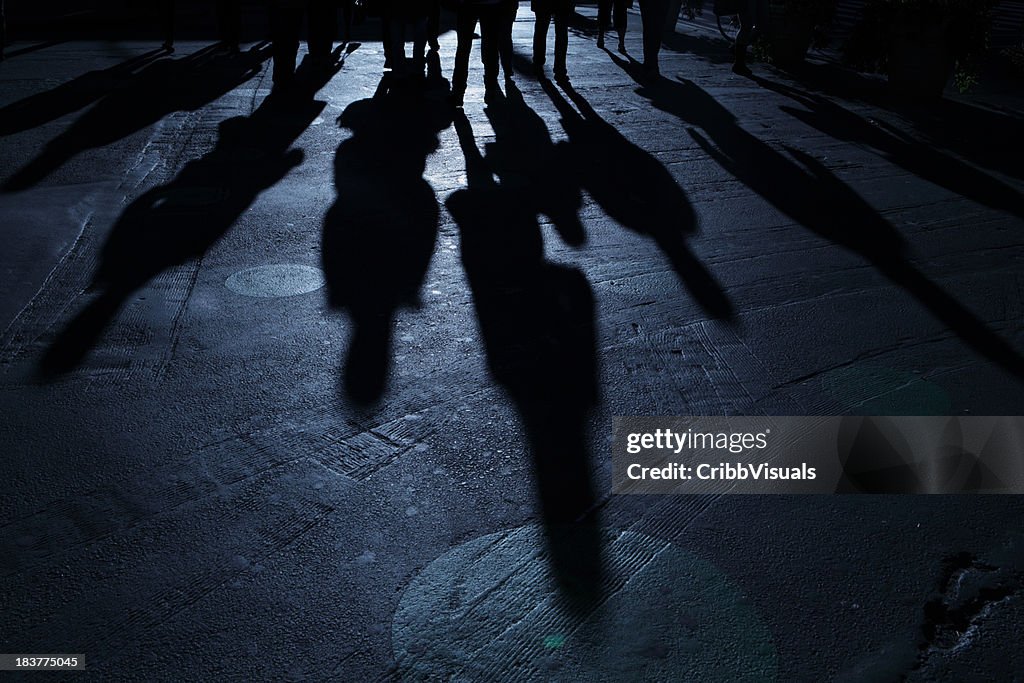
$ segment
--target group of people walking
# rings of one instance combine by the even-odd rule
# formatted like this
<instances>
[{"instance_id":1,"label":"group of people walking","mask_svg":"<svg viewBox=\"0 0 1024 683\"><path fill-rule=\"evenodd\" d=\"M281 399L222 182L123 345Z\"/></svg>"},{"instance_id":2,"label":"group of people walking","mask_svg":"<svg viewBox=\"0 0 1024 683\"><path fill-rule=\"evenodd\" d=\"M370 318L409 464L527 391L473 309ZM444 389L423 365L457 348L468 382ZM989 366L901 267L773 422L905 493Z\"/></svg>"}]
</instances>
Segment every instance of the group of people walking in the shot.
<instances>
[{"instance_id":1,"label":"group of people walking","mask_svg":"<svg viewBox=\"0 0 1024 683\"><path fill-rule=\"evenodd\" d=\"M423 78L428 49L437 51L442 8L454 11L457 45L451 81L452 101L461 107L468 84L469 64L473 41L479 29L485 86L485 99L501 94L499 75L503 75L506 87L514 85L512 32L520 4L519 0L272 0L272 26L274 41L274 85L287 85L294 72L302 14L307 13L310 58L315 61L328 59L338 30L337 17L339 4L343 11L346 42L353 19L353 6L380 16L386 68L393 77ZM530 7L535 17L532 46L532 64L536 77L546 78L548 33L554 25L554 52L551 70L556 81L568 82L568 46L569 26L575 12L576 0L531 0ZM670 11L678 12L680 3L672 0L635 0L640 9L643 41L642 73L649 78L659 77L659 54L667 28L676 25ZM599 0L597 45L605 49L605 35L614 30L617 36L619 52L624 54L629 9L634 5L634 0ZM736 54L745 53L753 22L745 19ZM412 57L406 57L406 42L412 42Z\"/></svg>"},{"instance_id":2,"label":"group of people walking","mask_svg":"<svg viewBox=\"0 0 1024 683\"><path fill-rule=\"evenodd\" d=\"M485 99L500 93L499 75L503 75L506 86L514 85L513 51L512 32L520 4L518 0L446 0L443 4L456 12L457 46L451 83L453 104L461 106L466 92L472 43L478 29L481 40L481 57L484 67ZM575 11L575 0L531 0L530 7L535 17L532 46L532 64L536 77L545 78L548 53L548 34L554 25L554 52L552 62L552 73L556 81L568 82L568 48L569 26ZM398 19L414 27L413 54L411 60L404 60L404 44L389 41L389 17L384 13L385 45L392 45L385 65L398 70L403 63L411 63L411 70L401 71L403 75L422 76L426 41L417 37L424 26L432 47L436 50L437 30L442 2L405 2L393 0L398 9ZM667 18L670 0L638 0L644 27L644 72L653 77L659 73L658 58ZM627 10L634 0L599 0L599 46L604 47L604 35L613 25L619 39L619 50L625 53L625 34L627 26Z\"/></svg>"}]
</instances>

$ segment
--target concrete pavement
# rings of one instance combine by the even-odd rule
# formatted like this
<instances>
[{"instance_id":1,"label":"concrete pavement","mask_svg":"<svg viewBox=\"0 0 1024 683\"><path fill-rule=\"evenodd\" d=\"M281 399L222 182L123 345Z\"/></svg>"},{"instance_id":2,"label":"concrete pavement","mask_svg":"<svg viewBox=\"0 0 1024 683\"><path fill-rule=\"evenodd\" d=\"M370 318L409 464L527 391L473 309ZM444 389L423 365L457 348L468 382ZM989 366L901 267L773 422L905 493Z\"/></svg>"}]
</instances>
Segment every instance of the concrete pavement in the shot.
<instances>
[{"instance_id":1,"label":"concrete pavement","mask_svg":"<svg viewBox=\"0 0 1024 683\"><path fill-rule=\"evenodd\" d=\"M1019 641L1024 505L1015 497L740 497L712 488L699 497L611 497L608 448L611 415L1021 414L1023 372L1021 98L998 82L930 108L893 104L877 80L841 72L822 54L798 77L756 65L754 80L730 74L726 47L706 23L684 24L663 54L662 83L638 83L630 58L596 49L592 8L583 8L570 42L570 88L518 77L520 93L485 107L481 70L474 56L464 118L445 106L440 81L426 95L376 100L383 60L380 43L365 39L328 81L275 104L261 46L234 60L182 42L173 57L153 53L156 43L62 43L12 57L0 67L2 286L1 328L0 652L84 652L90 678L346 680L961 680L1012 680L1024 667ZM558 526L565 502L592 504L586 533ZM523 5L515 31L516 49L527 55L533 18ZM639 14L630 13L629 54L641 55ZM439 56L449 78L455 35L445 34ZM596 581L597 594L574 591L574 582Z\"/></svg>"}]
</instances>

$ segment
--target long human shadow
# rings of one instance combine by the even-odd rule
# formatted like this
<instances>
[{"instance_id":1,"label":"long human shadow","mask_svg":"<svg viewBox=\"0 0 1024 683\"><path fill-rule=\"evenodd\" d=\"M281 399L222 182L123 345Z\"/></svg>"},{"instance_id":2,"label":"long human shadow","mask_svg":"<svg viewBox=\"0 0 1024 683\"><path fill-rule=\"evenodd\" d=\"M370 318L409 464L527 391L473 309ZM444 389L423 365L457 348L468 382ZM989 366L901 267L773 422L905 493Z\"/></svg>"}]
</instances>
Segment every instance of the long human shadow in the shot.
<instances>
[{"instance_id":1,"label":"long human shadow","mask_svg":"<svg viewBox=\"0 0 1024 683\"><path fill-rule=\"evenodd\" d=\"M575 600L594 600L600 589L601 564L598 528L591 515L597 502L591 476L587 434L588 416L598 400L594 297L588 282L578 269L546 261L536 206L522 198L521 190L495 181L494 173L506 170L505 163L490 164L479 151L469 122L461 111L453 121L466 161L467 187L450 195L445 205L460 229L462 262L471 290L491 374L516 406L531 447L544 526L554 572L565 595Z\"/></svg>"},{"instance_id":2,"label":"long human shadow","mask_svg":"<svg viewBox=\"0 0 1024 683\"><path fill-rule=\"evenodd\" d=\"M892 163L925 180L971 200L997 210L1005 211L1019 217L1024 217L1024 196L1018 190L987 173L933 147L922 143L892 126L880 121L869 121L825 97L753 75L751 79L764 88L783 95L804 106L808 111L783 105L780 109L834 139L870 147Z\"/></svg>"},{"instance_id":3,"label":"long human shadow","mask_svg":"<svg viewBox=\"0 0 1024 683\"><path fill-rule=\"evenodd\" d=\"M697 144L726 170L782 213L821 237L858 254L894 284L901 287L975 351L1019 378L1024 378L1024 358L971 311L909 263L905 239L879 213L817 160L805 152L787 146L788 157L777 151L741 127L733 114L708 93L690 81L663 79L656 84L637 90L656 107L679 118Z\"/></svg>"},{"instance_id":4,"label":"long human shadow","mask_svg":"<svg viewBox=\"0 0 1024 683\"><path fill-rule=\"evenodd\" d=\"M106 96L117 89L131 86L138 71L168 53L160 48L142 54L110 67L91 71L47 91L33 95L0 108L0 135L5 136L28 130L80 110Z\"/></svg>"},{"instance_id":5,"label":"long human shadow","mask_svg":"<svg viewBox=\"0 0 1024 683\"><path fill-rule=\"evenodd\" d=\"M848 101L859 101L893 112L911 123L918 134L924 138L923 144L946 149L971 162L1018 179L1024 178L1024 169L1018 150L1024 147L1024 113L1008 109L999 110L949 98L931 102L905 100L888 88L884 82L832 64L806 63L798 74L800 85L823 94Z\"/></svg>"},{"instance_id":6,"label":"long human shadow","mask_svg":"<svg viewBox=\"0 0 1024 683\"><path fill-rule=\"evenodd\" d=\"M451 125L451 110L445 100L447 81L424 88L412 83L392 82L385 76L373 97L351 103L338 118L338 125L353 132L338 148L334 164L337 199L323 218L322 257L330 307L347 311L353 325L343 375L344 395L359 405L370 405L381 398L390 375L393 317L402 306L419 307L421 287L436 245L440 209L434 189L424 177L426 158L439 147L438 133Z\"/></svg>"},{"instance_id":7,"label":"long human shadow","mask_svg":"<svg viewBox=\"0 0 1024 683\"><path fill-rule=\"evenodd\" d=\"M567 154L574 172L582 186L607 215L626 228L651 238L668 259L675 273L705 311L716 318L728 320L733 319L733 306L721 284L690 250L685 241L697 232L697 216L685 193L665 167L649 153L630 141L599 115L583 97L569 85L561 86L576 107L572 106L550 81L543 81L542 87L560 113L563 127L568 137Z\"/></svg>"},{"instance_id":8,"label":"long human shadow","mask_svg":"<svg viewBox=\"0 0 1024 683\"><path fill-rule=\"evenodd\" d=\"M217 55L214 45L182 58L150 61L132 75L130 86L114 89L46 145L41 153L13 174L2 187L4 191L18 191L32 187L80 153L111 144L156 123L171 113L197 110L227 93L259 73L261 65L270 55L269 47L261 44L240 55Z\"/></svg>"},{"instance_id":9,"label":"long human shadow","mask_svg":"<svg viewBox=\"0 0 1024 683\"><path fill-rule=\"evenodd\" d=\"M547 216L564 241L574 247L584 243L586 236L579 214L582 204L581 188L566 144L554 142L544 120L527 105L520 91L513 86L507 89L506 96L492 103L484 110L495 134L494 141L486 146L487 161L501 179L502 187L511 192L518 192L521 200L533 213Z\"/></svg>"},{"instance_id":10,"label":"long human shadow","mask_svg":"<svg viewBox=\"0 0 1024 683\"><path fill-rule=\"evenodd\" d=\"M320 68L301 66L294 89L269 95L251 115L222 121L216 146L206 155L188 162L172 181L147 191L129 205L119 217L103 247L89 292L90 301L60 334L41 359L39 369L44 378L71 371L80 364L129 296L163 271L192 260L200 259L230 228L262 192L274 185L303 160L303 151L291 147L327 105L314 96L340 68L340 63Z\"/></svg>"}]
</instances>

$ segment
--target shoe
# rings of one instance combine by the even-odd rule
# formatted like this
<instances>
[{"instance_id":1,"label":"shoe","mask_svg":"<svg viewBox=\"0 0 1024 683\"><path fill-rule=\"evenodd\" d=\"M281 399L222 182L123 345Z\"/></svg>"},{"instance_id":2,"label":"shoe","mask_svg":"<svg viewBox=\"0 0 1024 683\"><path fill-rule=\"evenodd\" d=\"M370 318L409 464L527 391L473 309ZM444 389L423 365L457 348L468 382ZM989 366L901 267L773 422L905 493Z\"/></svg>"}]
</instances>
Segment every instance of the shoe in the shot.
<instances>
[{"instance_id":1,"label":"shoe","mask_svg":"<svg viewBox=\"0 0 1024 683\"><path fill-rule=\"evenodd\" d=\"M503 97L503 93L497 83L496 82L490 83L485 86L484 102L489 104L498 101Z\"/></svg>"},{"instance_id":2,"label":"shoe","mask_svg":"<svg viewBox=\"0 0 1024 683\"><path fill-rule=\"evenodd\" d=\"M463 108L464 104L464 92L452 92L449 97L449 101L451 105L455 108L459 109Z\"/></svg>"},{"instance_id":3,"label":"shoe","mask_svg":"<svg viewBox=\"0 0 1024 683\"><path fill-rule=\"evenodd\" d=\"M563 85L567 85L570 83L570 79L566 71L559 71L554 74L554 78L556 82Z\"/></svg>"},{"instance_id":4,"label":"shoe","mask_svg":"<svg viewBox=\"0 0 1024 683\"><path fill-rule=\"evenodd\" d=\"M752 72L747 65L743 62L735 62L732 68L733 73L739 75L748 77L752 75Z\"/></svg>"},{"instance_id":5,"label":"shoe","mask_svg":"<svg viewBox=\"0 0 1024 683\"><path fill-rule=\"evenodd\" d=\"M605 46L605 42L604 33L602 32L598 34L597 43L597 47L602 50Z\"/></svg>"},{"instance_id":6,"label":"shoe","mask_svg":"<svg viewBox=\"0 0 1024 683\"><path fill-rule=\"evenodd\" d=\"M618 43L618 52L623 55L627 54L624 38L620 36Z\"/></svg>"}]
</instances>

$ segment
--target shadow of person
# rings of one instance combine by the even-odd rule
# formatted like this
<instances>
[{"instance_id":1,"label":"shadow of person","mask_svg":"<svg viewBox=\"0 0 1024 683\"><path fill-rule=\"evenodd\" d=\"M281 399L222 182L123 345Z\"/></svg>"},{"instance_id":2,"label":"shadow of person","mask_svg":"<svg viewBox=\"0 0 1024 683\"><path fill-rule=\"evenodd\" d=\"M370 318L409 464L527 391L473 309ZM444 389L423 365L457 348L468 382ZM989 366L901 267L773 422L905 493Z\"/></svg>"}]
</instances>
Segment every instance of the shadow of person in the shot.
<instances>
[{"instance_id":1,"label":"shadow of person","mask_svg":"<svg viewBox=\"0 0 1024 683\"><path fill-rule=\"evenodd\" d=\"M101 253L99 264L91 285L92 299L59 335L43 356L38 369L44 378L71 371L78 366L129 296L163 271L195 259L201 259L263 191L273 186L303 160L303 151L290 147L327 105L314 99L317 92L341 66L337 64L326 68L301 68L298 83L284 95L275 93L265 99L251 115L222 121L216 146L203 157L188 162L172 181L147 191L129 205L115 223Z\"/></svg>"},{"instance_id":2,"label":"shadow of person","mask_svg":"<svg viewBox=\"0 0 1024 683\"><path fill-rule=\"evenodd\" d=\"M787 146L788 157L763 142L739 125L734 115L712 96L689 80L664 80L654 86L639 88L638 93L650 100L655 107L679 118L688 128L689 134L706 153L736 178L782 213L822 238L856 253L873 265L881 274L906 291L974 350L1018 377L1024 377L1024 358L974 314L913 266L908 260L906 243L897 230L855 192L809 154Z\"/></svg>"},{"instance_id":3,"label":"shadow of person","mask_svg":"<svg viewBox=\"0 0 1024 683\"><path fill-rule=\"evenodd\" d=\"M440 208L434 190L424 177L426 159L439 145L438 133L450 126L451 112L444 98L448 87L425 91L421 84L384 77L374 97L351 103L338 118L338 124L353 134L338 147L335 160L336 201L323 218L322 259L330 307L348 312L353 326L343 375L345 395L357 404L371 405L382 396L390 373L392 325L396 310L403 306L419 307L421 287L436 244Z\"/></svg>"},{"instance_id":4,"label":"shadow of person","mask_svg":"<svg viewBox=\"0 0 1024 683\"><path fill-rule=\"evenodd\" d=\"M555 144L543 119L526 104L519 90L511 85L505 98L496 98L485 110L495 135L494 141L486 146L487 162L501 179L502 187L510 193L516 193L534 215L541 214L547 216L564 241L573 246L583 245L586 237L579 215L582 204L582 192L564 146Z\"/></svg>"},{"instance_id":5,"label":"shadow of person","mask_svg":"<svg viewBox=\"0 0 1024 683\"><path fill-rule=\"evenodd\" d=\"M546 261L535 206L521 198L521 191L494 181L493 169L479 152L465 113L456 113L455 128L466 159L467 187L450 195L445 204L460 229L462 262L471 290L491 374L515 404L531 446L545 531L554 572L566 596L573 601L595 599L600 589L601 563L597 523L586 516L597 504L590 469L587 436L588 417L598 398L594 298L588 282L579 270Z\"/></svg>"},{"instance_id":6,"label":"shadow of person","mask_svg":"<svg viewBox=\"0 0 1024 683\"><path fill-rule=\"evenodd\" d=\"M179 59L162 59L150 62L135 74L128 87L114 90L81 116L62 133L48 143L39 155L17 171L4 184L3 189L8 192L27 189L35 185L78 154L113 143L154 124L173 112L195 111L237 87L257 74L271 51L259 44L244 54L230 56L216 55L216 45Z\"/></svg>"},{"instance_id":7,"label":"shadow of person","mask_svg":"<svg viewBox=\"0 0 1024 683\"><path fill-rule=\"evenodd\" d=\"M110 67L91 71L47 91L33 95L0 108L0 136L7 136L37 127L82 109L120 88L130 87L139 71L160 57L168 53L164 50L159 49L147 52Z\"/></svg>"},{"instance_id":8,"label":"shadow of person","mask_svg":"<svg viewBox=\"0 0 1024 683\"><path fill-rule=\"evenodd\" d=\"M881 121L869 121L825 97L752 75L752 80L764 88L783 95L806 107L807 111L787 106L780 107L783 111L834 139L865 146L875 151L892 163L925 180L971 200L997 210L1005 211L1019 217L1024 217L1024 196L1014 188L989 174L933 147L922 143L899 130Z\"/></svg>"},{"instance_id":9,"label":"shadow of person","mask_svg":"<svg viewBox=\"0 0 1024 683\"><path fill-rule=\"evenodd\" d=\"M1024 170L1018 150L1024 147L1024 117L1021 112L1007 107L999 108L946 98L933 102L905 100L888 88L884 80L874 79L830 63L808 63L799 72L800 83L821 93L851 101L860 101L892 112L911 123L924 144L948 150L975 164L1018 179L1024 178Z\"/></svg>"},{"instance_id":10,"label":"shadow of person","mask_svg":"<svg viewBox=\"0 0 1024 683\"><path fill-rule=\"evenodd\" d=\"M566 151L574 172L582 186L607 215L627 229L651 237L668 259L674 271L706 312L717 318L728 320L733 318L733 307L724 289L689 249L685 239L698 231L696 214L686 195L663 164L623 135L600 117L583 97L568 85L562 87L579 111L572 107L551 82L545 81L542 86L560 113L568 139Z\"/></svg>"}]
</instances>

